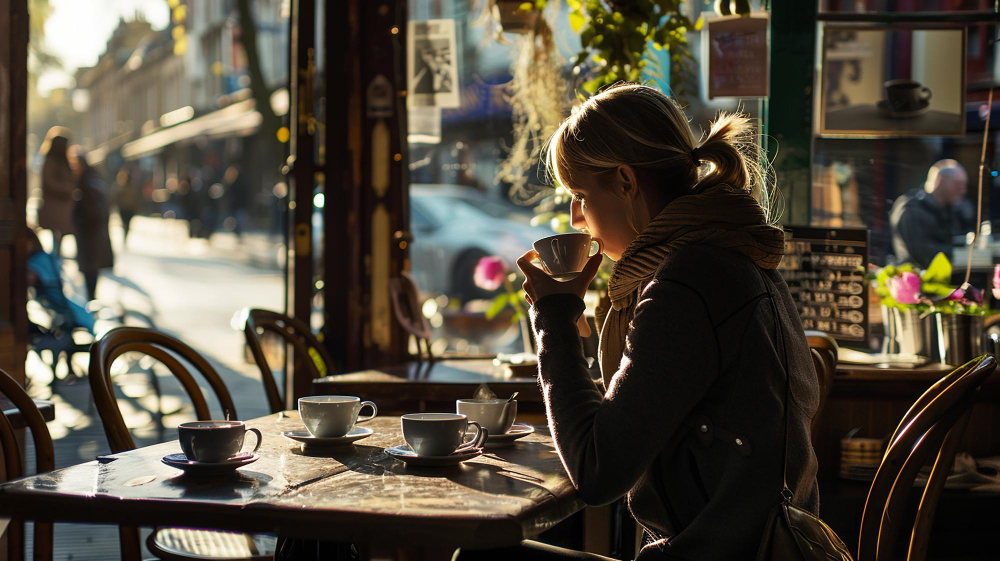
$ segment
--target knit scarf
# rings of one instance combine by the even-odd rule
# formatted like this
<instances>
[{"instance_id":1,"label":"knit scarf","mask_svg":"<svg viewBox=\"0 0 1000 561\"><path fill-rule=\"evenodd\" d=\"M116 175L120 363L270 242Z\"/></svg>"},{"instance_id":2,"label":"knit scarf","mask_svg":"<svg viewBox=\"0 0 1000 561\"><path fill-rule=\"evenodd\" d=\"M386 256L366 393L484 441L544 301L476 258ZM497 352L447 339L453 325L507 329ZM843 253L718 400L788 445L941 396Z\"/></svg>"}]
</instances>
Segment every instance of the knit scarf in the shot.
<instances>
[{"instance_id":1,"label":"knit scarf","mask_svg":"<svg viewBox=\"0 0 1000 561\"><path fill-rule=\"evenodd\" d=\"M666 206L629 245L615 265L608 286L611 309L597 309L597 321L602 322L599 360L606 389L622 359L628 327L633 317L638 297L660 267L666 264L677 249L687 245L700 244L723 248L746 255L758 266L765 269L776 269L782 257L784 248L784 234L780 228L767 224L763 209L748 192L725 185L716 185L702 191L677 198Z\"/></svg>"}]
</instances>

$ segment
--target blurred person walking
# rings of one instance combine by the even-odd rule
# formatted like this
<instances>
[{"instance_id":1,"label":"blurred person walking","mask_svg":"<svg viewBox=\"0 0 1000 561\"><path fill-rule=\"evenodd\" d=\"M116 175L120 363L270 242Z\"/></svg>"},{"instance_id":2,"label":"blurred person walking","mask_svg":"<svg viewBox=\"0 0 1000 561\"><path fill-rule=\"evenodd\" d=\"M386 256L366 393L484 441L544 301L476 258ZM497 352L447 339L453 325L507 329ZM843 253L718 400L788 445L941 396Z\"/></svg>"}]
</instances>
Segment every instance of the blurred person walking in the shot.
<instances>
[{"instance_id":1,"label":"blurred person walking","mask_svg":"<svg viewBox=\"0 0 1000 561\"><path fill-rule=\"evenodd\" d=\"M67 158L67 150L69 146L70 130L60 126L50 128L40 149L45 158L41 178L42 202L38 212L38 227L51 230L53 238L52 253L58 257L61 253L61 243L63 235L74 234L73 210L74 206L73 193L76 188L72 171Z\"/></svg>"},{"instance_id":2,"label":"blurred person walking","mask_svg":"<svg viewBox=\"0 0 1000 561\"><path fill-rule=\"evenodd\" d=\"M107 184L98 172L87 163L85 150L79 146L72 146L69 153L69 162L75 178L77 190L73 193L76 204L73 210L73 222L75 227L78 250L77 255L78 266L85 279L88 299L95 299L98 278L100 269L113 267L114 259L108 227L110 210Z\"/></svg>"},{"instance_id":3,"label":"blurred person walking","mask_svg":"<svg viewBox=\"0 0 1000 561\"><path fill-rule=\"evenodd\" d=\"M114 197L115 204L122 222L123 234L123 248L127 240L131 220L140 210L140 197L138 181L138 172L130 166L125 166L120 169L116 177Z\"/></svg>"}]
</instances>

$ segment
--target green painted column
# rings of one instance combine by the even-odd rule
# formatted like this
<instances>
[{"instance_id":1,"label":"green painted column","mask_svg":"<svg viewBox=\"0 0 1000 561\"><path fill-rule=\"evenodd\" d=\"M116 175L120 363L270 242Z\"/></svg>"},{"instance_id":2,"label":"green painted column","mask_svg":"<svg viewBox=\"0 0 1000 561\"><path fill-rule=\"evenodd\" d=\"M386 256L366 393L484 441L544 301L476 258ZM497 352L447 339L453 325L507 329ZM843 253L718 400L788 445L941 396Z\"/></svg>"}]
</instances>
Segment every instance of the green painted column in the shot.
<instances>
[{"instance_id":1,"label":"green painted column","mask_svg":"<svg viewBox=\"0 0 1000 561\"><path fill-rule=\"evenodd\" d=\"M771 0L770 73L769 99L767 103L766 132L770 137L766 146L776 174L777 185L784 197L785 204L781 222L787 224L808 224L811 194L811 177L814 67L817 29L817 0Z\"/></svg>"}]
</instances>

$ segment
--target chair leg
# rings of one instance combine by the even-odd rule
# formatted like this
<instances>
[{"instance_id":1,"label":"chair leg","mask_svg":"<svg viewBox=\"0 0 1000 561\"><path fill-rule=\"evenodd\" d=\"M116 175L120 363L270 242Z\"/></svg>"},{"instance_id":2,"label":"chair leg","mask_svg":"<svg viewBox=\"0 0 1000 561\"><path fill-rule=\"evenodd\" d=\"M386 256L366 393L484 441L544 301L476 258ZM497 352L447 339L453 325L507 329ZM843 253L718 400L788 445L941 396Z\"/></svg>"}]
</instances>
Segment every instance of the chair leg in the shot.
<instances>
[{"instance_id":1,"label":"chair leg","mask_svg":"<svg viewBox=\"0 0 1000 561\"><path fill-rule=\"evenodd\" d=\"M121 557L122 561L141 561L141 548L138 528L134 527L119 526Z\"/></svg>"}]
</instances>

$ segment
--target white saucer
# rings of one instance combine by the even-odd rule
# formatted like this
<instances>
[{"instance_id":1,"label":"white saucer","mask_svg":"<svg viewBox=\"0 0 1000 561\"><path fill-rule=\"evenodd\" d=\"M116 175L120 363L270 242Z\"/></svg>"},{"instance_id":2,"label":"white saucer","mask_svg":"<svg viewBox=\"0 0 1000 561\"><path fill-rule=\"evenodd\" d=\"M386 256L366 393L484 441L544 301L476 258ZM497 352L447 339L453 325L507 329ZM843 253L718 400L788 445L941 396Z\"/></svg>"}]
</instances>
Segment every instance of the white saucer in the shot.
<instances>
[{"instance_id":1,"label":"white saucer","mask_svg":"<svg viewBox=\"0 0 1000 561\"><path fill-rule=\"evenodd\" d=\"M181 470L190 475L216 475L229 473L234 471L238 468L254 462L260 459L260 455L255 453L243 452L220 462L201 462L188 459L186 455L182 453L172 454L165 456L161 459L162 463Z\"/></svg>"},{"instance_id":2,"label":"white saucer","mask_svg":"<svg viewBox=\"0 0 1000 561\"><path fill-rule=\"evenodd\" d=\"M453 454L446 456L419 456L407 445L385 448L386 453L395 458L400 460L409 465L415 466L438 467L456 465L460 463L479 456L482 454L482 449L471 449L461 453Z\"/></svg>"},{"instance_id":3,"label":"white saucer","mask_svg":"<svg viewBox=\"0 0 1000 561\"><path fill-rule=\"evenodd\" d=\"M501 434L489 434L486 441L485 446L490 447L502 446L510 444L517 440L533 433L534 429L531 425L514 423L508 432Z\"/></svg>"},{"instance_id":4,"label":"white saucer","mask_svg":"<svg viewBox=\"0 0 1000 561\"><path fill-rule=\"evenodd\" d=\"M370 428L355 426L346 435L338 437L316 437L312 435L306 430L303 429L283 432L282 435L292 440L311 446L334 446L348 444L367 437L373 434L373 430Z\"/></svg>"},{"instance_id":5,"label":"white saucer","mask_svg":"<svg viewBox=\"0 0 1000 561\"><path fill-rule=\"evenodd\" d=\"M930 104L928 100L923 100L917 109L909 110L897 110L893 109L889 106L888 101L883 99L877 102L876 106L882 115L894 119L903 119L910 118L922 115L928 111Z\"/></svg>"}]
</instances>

